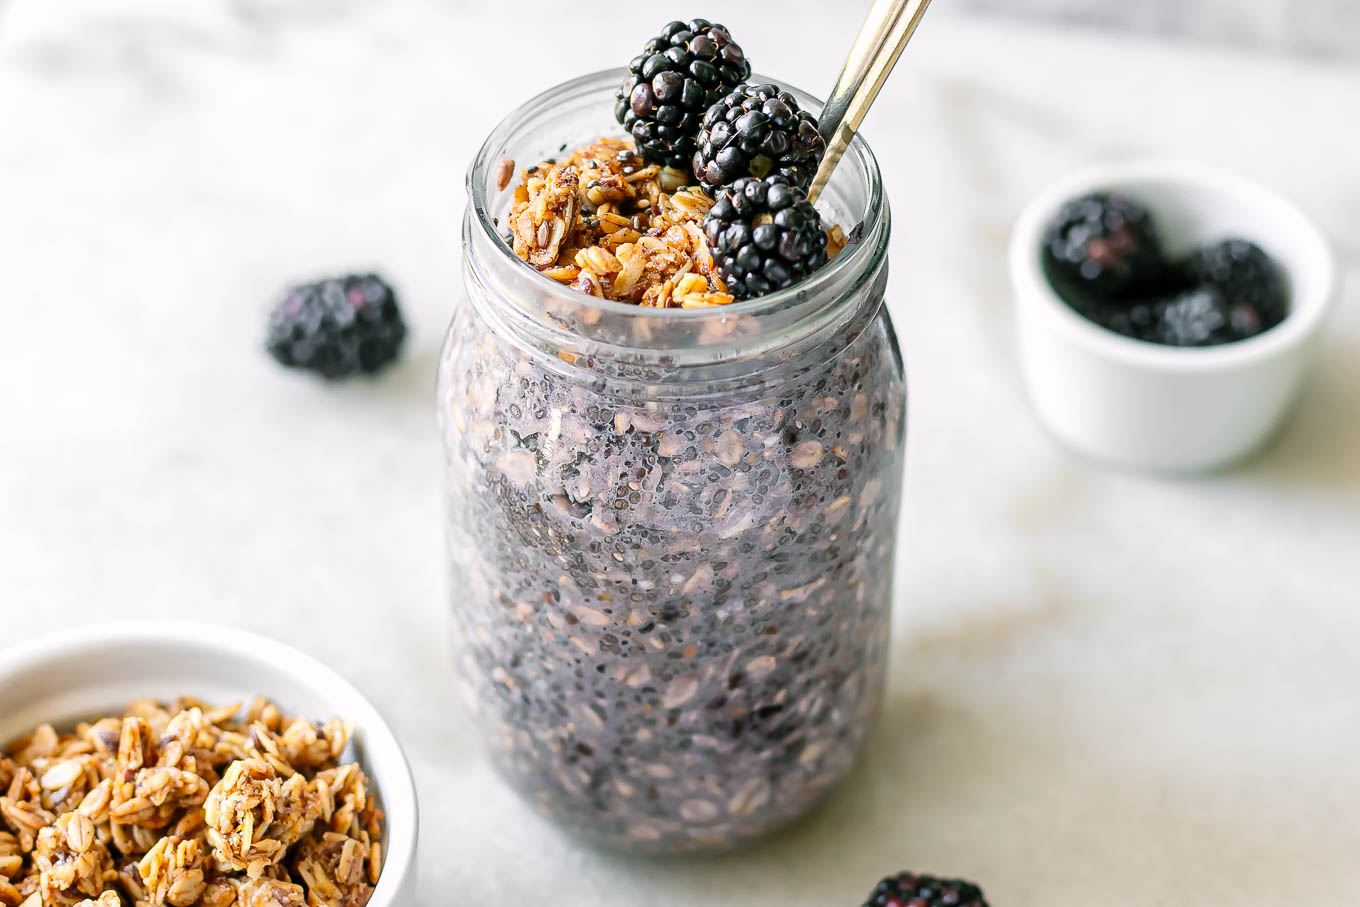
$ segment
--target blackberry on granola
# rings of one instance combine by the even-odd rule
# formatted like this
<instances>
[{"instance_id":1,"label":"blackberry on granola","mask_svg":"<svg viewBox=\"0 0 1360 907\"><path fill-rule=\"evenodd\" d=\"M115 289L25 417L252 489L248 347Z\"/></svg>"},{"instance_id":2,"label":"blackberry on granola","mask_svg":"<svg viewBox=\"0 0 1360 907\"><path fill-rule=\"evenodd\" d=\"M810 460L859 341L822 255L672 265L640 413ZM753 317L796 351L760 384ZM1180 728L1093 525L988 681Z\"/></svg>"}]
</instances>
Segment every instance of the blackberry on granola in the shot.
<instances>
[{"instance_id":1,"label":"blackberry on granola","mask_svg":"<svg viewBox=\"0 0 1360 907\"><path fill-rule=\"evenodd\" d=\"M787 183L790 193L800 198L824 152L815 117L777 86L736 84L750 73L743 54L723 27L700 19L669 23L632 66L615 115L631 130L632 138L604 137L521 171L509 216L510 242L516 255L550 278L598 298L652 307L696 308L723 305L790 286L835 256L847 243L840 226L826 226L811 205L798 227L809 224L813 234L797 243L758 242L786 229L774 223L777 212L761 211L753 222L733 230L730 219L720 222L725 241L715 242L711 210L727 189L754 173ZM668 130L665 150L645 128L651 115ZM497 170L497 190L508 187L514 163L503 159ZM667 112L703 104L680 117ZM703 134L702 154L694 154L699 134ZM690 168L703 163L702 179ZM725 66L719 74L708 58ZM735 274L743 275L733 286L727 285Z\"/></svg>"}]
</instances>

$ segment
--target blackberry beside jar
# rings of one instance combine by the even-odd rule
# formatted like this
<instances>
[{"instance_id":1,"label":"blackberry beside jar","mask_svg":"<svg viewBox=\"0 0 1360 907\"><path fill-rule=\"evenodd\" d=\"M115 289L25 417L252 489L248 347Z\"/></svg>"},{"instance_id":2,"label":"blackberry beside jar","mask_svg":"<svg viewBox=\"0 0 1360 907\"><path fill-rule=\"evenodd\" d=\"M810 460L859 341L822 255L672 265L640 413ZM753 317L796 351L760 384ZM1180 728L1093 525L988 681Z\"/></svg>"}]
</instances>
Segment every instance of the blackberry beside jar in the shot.
<instances>
[{"instance_id":1,"label":"blackberry beside jar","mask_svg":"<svg viewBox=\"0 0 1360 907\"><path fill-rule=\"evenodd\" d=\"M464 283L439 368L438 403L446 457L447 524L455 655L468 706L497 770L543 813L572 831L621 849L654 851L720 850L765 833L802 814L848 771L879 706L885 676L904 439L905 389L901 357L883 301L889 221L875 160L857 138L824 195L824 209L858 238L813 277L790 290L714 309L654 309L599 300L552 282L516 258L498 231L509 197L494 185L501 158L527 163L609 131L608 110L622 71L607 71L563 84L521 107L491 134L470 169L464 231Z\"/></svg>"}]
</instances>

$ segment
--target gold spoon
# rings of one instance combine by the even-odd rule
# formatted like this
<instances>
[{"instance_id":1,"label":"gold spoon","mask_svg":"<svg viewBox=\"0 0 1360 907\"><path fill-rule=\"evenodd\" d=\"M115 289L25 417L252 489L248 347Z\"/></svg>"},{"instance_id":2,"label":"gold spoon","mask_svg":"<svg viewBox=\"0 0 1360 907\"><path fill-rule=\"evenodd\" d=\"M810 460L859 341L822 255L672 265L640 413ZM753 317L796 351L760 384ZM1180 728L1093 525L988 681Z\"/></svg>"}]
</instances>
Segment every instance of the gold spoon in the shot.
<instances>
[{"instance_id":1,"label":"gold spoon","mask_svg":"<svg viewBox=\"0 0 1360 907\"><path fill-rule=\"evenodd\" d=\"M875 98L923 16L931 0L875 0L820 117L820 131L826 145L825 155L808 191L808 198L814 202L824 188Z\"/></svg>"}]
</instances>

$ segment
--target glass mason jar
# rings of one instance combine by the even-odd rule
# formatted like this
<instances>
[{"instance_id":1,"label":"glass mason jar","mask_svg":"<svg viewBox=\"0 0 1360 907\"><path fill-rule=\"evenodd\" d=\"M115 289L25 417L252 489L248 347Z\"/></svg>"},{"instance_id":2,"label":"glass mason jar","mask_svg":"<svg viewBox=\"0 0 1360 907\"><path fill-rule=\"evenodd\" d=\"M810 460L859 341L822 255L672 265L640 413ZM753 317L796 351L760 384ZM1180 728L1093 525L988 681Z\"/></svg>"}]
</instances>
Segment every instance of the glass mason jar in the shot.
<instances>
[{"instance_id":1,"label":"glass mason jar","mask_svg":"<svg viewBox=\"0 0 1360 907\"><path fill-rule=\"evenodd\" d=\"M587 76L556 87L515 111L487 140L470 169L463 235L465 293L457 305L441 360L437 395L446 460L448 545L456 661L474 722L499 772L542 812L572 831L623 849L658 851L720 849L768 832L805 812L848 771L877 710L884 684L904 441L905 391L902 360L884 303L890 216L873 155L858 138L836 171L821 204L856 239L823 269L793 289L723 307L664 310L604 301L551 281L515 257L500 232L513 193L495 189L497 162L509 157L523 166L616 130L610 117L621 69Z\"/></svg>"}]
</instances>

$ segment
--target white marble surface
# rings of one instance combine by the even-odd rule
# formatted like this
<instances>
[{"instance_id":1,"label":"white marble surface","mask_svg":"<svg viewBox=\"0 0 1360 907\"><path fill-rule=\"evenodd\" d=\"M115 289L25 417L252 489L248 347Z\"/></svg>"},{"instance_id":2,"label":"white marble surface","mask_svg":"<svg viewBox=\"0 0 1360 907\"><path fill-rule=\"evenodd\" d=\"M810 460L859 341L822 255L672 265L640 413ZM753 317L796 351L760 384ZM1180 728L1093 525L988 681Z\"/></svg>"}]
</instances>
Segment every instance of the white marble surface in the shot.
<instances>
[{"instance_id":1,"label":"white marble surface","mask_svg":"<svg viewBox=\"0 0 1360 907\"><path fill-rule=\"evenodd\" d=\"M582 849L541 823L483 766L453 711L442 644L446 616L432 373L456 284L462 170L480 139L513 103L559 79L622 59L666 15L660 5L609 21L516 27L559 4L222 0L16 0L0 27L0 642L96 618L185 614L267 631L324 657L373 696L407 746L423 798L422 905L855 905L880 874L906 866L977 878L997 905L1356 904L1360 895L1360 261L1359 72L1042 29L992 26L933 12L865 128L885 167L896 218L891 303L908 359L913 394L891 696L861 769L818 813L773 840L716 860L637 861ZM1288 432L1254 462L1213 479L1170 481L1093 469L1056 448L1031 421L1015 379L1002 251L1009 221L1030 192L1073 165L1136 150L1204 158L1272 183L1313 211L1336 242L1347 279L1309 390ZM260 351L264 309L286 280L376 265L398 281L415 332L404 363L380 380L329 387L277 369ZM725 16L760 67L817 90L830 83L859 13L819 26L816 46L776 46L756 3Z\"/></svg>"},{"instance_id":2,"label":"white marble surface","mask_svg":"<svg viewBox=\"0 0 1360 907\"><path fill-rule=\"evenodd\" d=\"M1025 16L1035 16L1093 25L1198 39L1310 55L1323 55L1360 61L1360 5L1350 0L1140 0L1136 3L1125 0L957 0L959 8Z\"/></svg>"}]
</instances>

